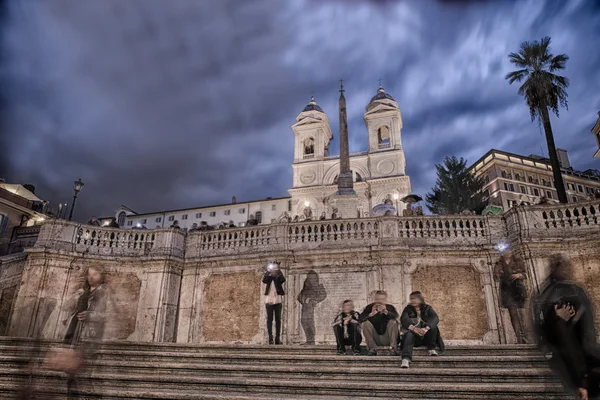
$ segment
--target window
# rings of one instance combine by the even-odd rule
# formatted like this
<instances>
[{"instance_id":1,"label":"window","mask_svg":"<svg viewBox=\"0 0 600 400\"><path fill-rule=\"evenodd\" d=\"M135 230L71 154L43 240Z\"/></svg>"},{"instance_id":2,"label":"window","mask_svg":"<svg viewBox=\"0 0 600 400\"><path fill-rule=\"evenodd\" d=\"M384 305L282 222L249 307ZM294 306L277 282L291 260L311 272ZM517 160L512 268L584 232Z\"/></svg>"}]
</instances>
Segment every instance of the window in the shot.
<instances>
[{"instance_id":1,"label":"window","mask_svg":"<svg viewBox=\"0 0 600 400\"><path fill-rule=\"evenodd\" d=\"M168 219L168 221L174 221L174 216L169 216Z\"/></svg>"},{"instance_id":2,"label":"window","mask_svg":"<svg viewBox=\"0 0 600 400\"><path fill-rule=\"evenodd\" d=\"M271 208L272 211L276 211L276 204L273 204Z\"/></svg>"},{"instance_id":3,"label":"window","mask_svg":"<svg viewBox=\"0 0 600 400\"><path fill-rule=\"evenodd\" d=\"M147 219L143 219L142 221L141 219L141 224L146 224L147 223Z\"/></svg>"},{"instance_id":4,"label":"window","mask_svg":"<svg viewBox=\"0 0 600 400\"><path fill-rule=\"evenodd\" d=\"M239 222L238 225L240 227L244 227L245 226L245 222Z\"/></svg>"},{"instance_id":5,"label":"window","mask_svg":"<svg viewBox=\"0 0 600 400\"><path fill-rule=\"evenodd\" d=\"M132 226L133 225L133 221L132 220L128 220L130 221L127 221L127 226Z\"/></svg>"},{"instance_id":6,"label":"window","mask_svg":"<svg viewBox=\"0 0 600 400\"><path fill-rule=\"evenodd\" d=\"M589 195L595 194L594 193L594 189L589 187L586 187L586 190Z\"/></svg>"},{"instance_id":7,"label":"window","mask_svg":"<svg viewBox=\"0 0 600 400\"><path fill-rule=\"evenodd\" d=\"M515 179L517 180L521 180L521 175L518 173L515 174Z\"/></svg>"},{"instance_id":8,"label":"window","mask_svg":"<svg viewBox=\"0 0 600 400\"><path fill-rule=\"evenodd\" d=\"M288 200L288 212L291 212L292 210L292 204L291 200Z\"/></svg>"},{"instance_id":9,"label":"window","mask_svg":"<svg viewBox=\"0 0 600 400\"><path fill-rule=\"evenodd\" d=\"M188 218L188 214L183 214L181 218L183 220L187 220Z\"/></svg>"},{"instance_id":10,"label":"window","mask_svg":"<svg viewBox=\"0 0 600 400\"><path fill-rule=\"evenodd\" d=\"M578 188L578 192L579 192L583 193L584 191L583 187L582 185L578 185L577 188Z\"/></svg>"},{"instance_id":11,"label":"window","mask_svg":"<svg viewBox=\"0 0 600 400\"><path fill-rule=\"evenodd\" d=\"M155 222L159 223L162 222L162 217L157 217L155 220Z\"/></svg>"},{"instance_id":12,"label":"window","mask_svg":"<svg viewBox=\"0 0 600 400\"><path fill-rule=\"evenodd\" d=\"M546 196L548 199L552 199L553 198L552 193L551 191L546 191Z\"/></svg>"},{"instance_id":13,"label":"window","mask_svg":"<svg viewBox=\"0 0 600 400\"><path fill-rule=\"evenodd\" d=\"M230 215L230 211L231 212L228 208L228 210L224 210L224 215Z\"/></svg>"},{"instance_id":14,"label":"window","mask_svg":"<svg viewBox=\"0 0 600 400\"><path fill-rule=\"evenodd\" d=\"M577 202L578 200L579 199L575 196L573 196L572 199L573 202Z\"/></svg>"},{"instance_id":15,"label":"window","mask_svg":"<svg viewBox=\"0 0 600 400\"><path fill-rule=\"evenodd\" d=\"M244 214L246 212L245 208L241 208L238 210L239 214Z\"/></svg>"},{"instance_id":16,"label":"window","mask_svg":"<svg viewBox=\"0 0 600 400\"><path fill-rule=\"evenodd\" d=\"M526 194L527 194L527 190L525 186L521 185L520 188L521 193Z\"/></svg>"},{"instance_id":17,"label":"window","mask_svg":"<svg viewBox=\"0 0 600 400\"><path fill-rule=\"evenodd\" d=\"M490 182L490 179L489 174L486 174L483 178L485 184L486 182L486 184Z\"/></svg>"},{"instance_id":18,"label":"window","mask_svg":"<svg viewBox=\"0 0 600 400\"><path fill-rule=\"evenodd\" d=\"M575 190L575 185L572 183L568 183L567 186L567 188L571 190Z\"/></svg>"},{"instance_id":19,"label":"window","mask_svg":"<svg viewBox=\"0 0 600 400\"><path fill-rule=\"evenodd\" d=\"M512 183L508 183L504 182L504 186L505 190L510 191L514 191L512 192L516 191L514 189L514 185Z\"/></svg>"},{"instance_id":20,"label":"window","mask_svg":"<svg viewBox=\"0 0 600 400\"><path fill-rule=\"evenodd\" d=\"M262 213L261 211L257 211L255 214L255 219L256 219L258 224L262 223Z\"/></svg>"},{"instance_id":21,"label":"window","mask_svg":"<svg viewBox=\"0 0 600 400\"><path fill-rule=\"evenodd\" d=\"M304 159L313 158L314 156L314 138L310 137L304 139L303 144L304 151L303 156Z\"/></svg>"},{"instance_id":22,"label":"window","mask_svg":"<svg viewBox=\"0 0 600 400\"><path fill-rule=\"evenodd\" d=\"M117 223L121 226L123 226L125 223L126 213L123 211L119 213L117 219Z\"/></svg>"},{"instance_id":23,"label":"window","mask_svg":"<svg viewBox=\"0 0 600 400\"><path fill-rule=\"evenodd\" d=\"M390 131L388 126L383 126L378 128L377 133L379 148L385 148L390 147Z\"/></svg>"},{"instance_id":24,"label":"window","mask_svg":"<svg viewBox=\"0 0 600 400\"><path fill-rule=\"evenodd\" d=\"M216 216L216 212L215 211L211 211L213 212L210 212L210 217L215 217Z\"/></svg>"},{"instance_id":25,"label":"window","mask_svg":"<svg viewBox=\"0 0 600 400\"><path fill-rule=\"evenodd\" d=\"M517 202L513 200L508 200L508 202L507 203L509 208L511 208L517 205Z\"/></svg>"},{"instance_id":26,"label":"window","mask_svg":"<svg viewBox=\"0 0 600 400\"><path fill-rule=\"evenodd\" d=\"M201 212L197 212L199 213L196 213L195 218L198 219L202 217L202 213Z\"/></svg>"},{"instance_id":27,"label":"window","mask_svg":"<svg viewBox=\"0 0 600 400\"><path fill-rule=\"evenodd\" d=\"M4 235L6 233L8 221L8 217L6 215L2 214L0 214L0 237Z\"/></svg>"},{"instance_id":28,"label":"window","mask_svg":"<svg viewBox=\"0 0 600 400\"><path fill-rule=\"evenodd\" d=\"M531 183L533 183L534 182L534 178L531 176L528 177L528 182Z\"/></svg>"},{"instance_id":29,"label":"window","mask_svg":"<svg viewBox=\"0 0 600 400\"><path fill-rule=\"evenodd\" d=\"M535 188L533 188L533 191L534 195L539 197L540 196L539 189Z\"/></svg>"}]
</instances>

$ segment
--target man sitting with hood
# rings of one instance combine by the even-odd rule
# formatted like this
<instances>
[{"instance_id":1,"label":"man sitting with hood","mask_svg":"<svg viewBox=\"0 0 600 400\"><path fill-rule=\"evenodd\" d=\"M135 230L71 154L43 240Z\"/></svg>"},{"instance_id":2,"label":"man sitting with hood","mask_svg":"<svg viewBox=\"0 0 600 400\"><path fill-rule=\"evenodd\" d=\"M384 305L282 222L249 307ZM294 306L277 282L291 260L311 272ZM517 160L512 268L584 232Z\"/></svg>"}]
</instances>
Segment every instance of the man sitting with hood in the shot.
<instances>
[{"instance_id":1,"label":"man sitting with hood","mask_svg":"<svg viewBox=\"0 0 600 400\"><path fill-rule=\"evenodd\" d=\"M402 342L402 368L409 368L410 361L412 361L413 347L427 346L429 356L437 356L436 345L443 353L444 349L444 344L438 329L439 317L431 306L425 303L424 298L421 292L415 291L410 294L409 298L410 302L404 309L400 319L404 334Z\"/></svg>"}]
</instances>

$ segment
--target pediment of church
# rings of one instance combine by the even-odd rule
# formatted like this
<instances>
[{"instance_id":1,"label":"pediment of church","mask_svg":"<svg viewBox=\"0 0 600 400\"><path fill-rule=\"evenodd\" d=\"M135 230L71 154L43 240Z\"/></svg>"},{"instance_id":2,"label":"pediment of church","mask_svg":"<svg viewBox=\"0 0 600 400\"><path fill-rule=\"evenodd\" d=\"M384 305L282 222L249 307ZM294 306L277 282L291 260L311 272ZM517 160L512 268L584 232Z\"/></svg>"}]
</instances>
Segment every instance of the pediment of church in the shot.
<instances>
[{"instance_id":1,"label":"pediment of church","mask_svg":"<svg viewBox=\"0 0 600 400\"><path fill-rule=\"evenodd\" d=\"M381 103L364 114L365 117L371 115L375 114L379 114L387 112L396 112L400 111L394 106L389 104Z\"/></svg>"}]
</instances>

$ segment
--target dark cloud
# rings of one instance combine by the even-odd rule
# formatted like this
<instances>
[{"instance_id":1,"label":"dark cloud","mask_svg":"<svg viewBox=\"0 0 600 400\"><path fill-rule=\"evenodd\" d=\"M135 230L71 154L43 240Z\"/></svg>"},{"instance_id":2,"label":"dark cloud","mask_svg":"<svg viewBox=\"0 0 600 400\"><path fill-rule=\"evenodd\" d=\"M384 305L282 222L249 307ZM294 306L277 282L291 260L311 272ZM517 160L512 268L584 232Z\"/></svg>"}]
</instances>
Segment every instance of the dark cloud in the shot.
<instances>
[{"instance_id":1,"label":"dark cloud","mask_svg":"<svg viewBox=\"0 0 600 400\"><path fill-rule=\"evenodd\" d=\"M573 165L582 169L599 166L590 156L594 138L589 132L600 106L600 56L594 47L600 38L600 11L593 0L546 0L457 2L315 1L201 2L193 0L79 2L72 0L49 0L42 2L0 1L0 19L3 12L0 76L0 116L4 167L1 174L10 182L34 182L39 195L55 203L69 201L72 181L80 177L87 183L80 196L77 218L84 220L91 214L109 214L121 203L141 212L230 201L232 194L243 200L285 195L291 183L293 133L288 129L313 93L330 118L335 136L332 148L337 149L337 80L345 78L352 151L364 150L368 144L362 115L381 78L386 89L400 104L404 119L403 141L414 191L423 194L435 183L434 165L452 153L474 161L492 147L522 153L538 153L545 148L537 123L531 123L525 102L503 78L511 68L506 54L517 50L521 41L553 36L553 51L571 56L566 73L571 79L570 108L552 121L558 146L569 149Z\"/></svg>"}]
</instances>

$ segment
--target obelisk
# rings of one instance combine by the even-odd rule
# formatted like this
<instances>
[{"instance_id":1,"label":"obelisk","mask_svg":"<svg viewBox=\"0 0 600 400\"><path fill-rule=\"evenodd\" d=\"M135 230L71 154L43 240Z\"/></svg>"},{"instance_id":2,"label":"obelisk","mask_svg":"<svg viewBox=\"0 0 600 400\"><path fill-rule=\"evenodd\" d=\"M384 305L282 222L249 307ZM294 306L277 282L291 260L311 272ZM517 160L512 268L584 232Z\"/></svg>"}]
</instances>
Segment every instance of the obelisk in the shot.
<instances>
[{"instance_id":1,"label":"obelisk","mask_svg":"<svg viewBox=\"0 0 600 400\"><path fill-rule=\"evenodd\" d=\"M358 218L357 205L358 199L353 186L353 177L350 165L348 130L346 110L346 100L344 96L343 80L340 81L339 116L340 159L340 172L338 178L338 190L335 196L335 202L339 215L343 218Z\"/></svg>"}]
</instances>

